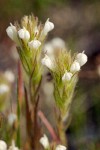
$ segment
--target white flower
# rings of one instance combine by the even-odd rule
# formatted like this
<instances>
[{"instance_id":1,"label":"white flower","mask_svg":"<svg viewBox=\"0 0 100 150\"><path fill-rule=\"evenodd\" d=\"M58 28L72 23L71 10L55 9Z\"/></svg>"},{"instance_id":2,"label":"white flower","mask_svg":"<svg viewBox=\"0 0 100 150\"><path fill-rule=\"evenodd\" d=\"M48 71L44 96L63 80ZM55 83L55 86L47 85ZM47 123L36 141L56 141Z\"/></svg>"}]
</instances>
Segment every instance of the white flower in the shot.
<instances>
[{"instance_id":1,"label":"white flower","mask_svg":"<svg viewBox=\"0 0 100 150\"><path fill-rule=\"evenodd\" d=\"M29 47L32 49L38 49L40 47L41 43L40 41L36 40L32 40L32 41L28 43Z\"/></svg>"},{"instance_id":2,"label":"white flower","mask_svg":"<svg viewBox=\"0 0 100 150\"><path fill-rule=\"evenodd\" d=\"M0 150L7 150L7 144L2 140L0 140Z\"/></svg>"},{"instance_id":3,"label":"white flower","mask_svg":"<svg viewBox=\"0 0 100 150\"><path fill-rule=\"evenodd\" d=\"M79 66L82 66L87 62L88 58L86 54L84 54L84 50L82 53L78 53L76 57L77 62L81 65Z\"/></svg>"},{"instance_id":4,"label":"white flower","mask_svg":"<svg viewBox=\"0 0 100 150\"><path fill-rule=\"evenodd\" d=\"M66 71L62 78L62 81L70 81L73 75L72 73Z\"/></svg>"},{"instance_id":5,"label":"white flower","mask_svg":"<svg viewBox=\"0 0 100 150\"><path fill-rule=\"evenodd\" d=\"M29 31L24 28L22 30L21 28L18 32L19 37L24 40L29 40L30 39L30 35Z\"/></svg>"},{"instance_id":6,"label":"white flower","mask_svg":"<svg viewBox=\"0 0 100 150\"><path fill-rule=\"evenodd\" d=\"M71 66L70 68L70 72L76 72L80 70L80 64L76 61L74 61Z\"/></svg>"},{"instance_id":7,"label":"white flower","mask_svg":"<svg viewBox=\"0 0 100 150\"><path fill-rule=\"evenodd\" d=\"M55 48L59 48L60 49L65 48L65 44L64 40L60 39L62 38L57 37L55 38L53 38L51 42L52 46Z\"/></svg>"},{"instance_id":8,"label":"white flower","mask_svg":"<svg viewBox=\"0 0 100 150\"><path fill-rule=\"evenodd\" d=\"M12 40L16 42L17 40L17 30L15 26L10 23L10 25L6 30L7 34Z\"/></svg>"},{"instance_id":9,"label":"white flower","mask_svg":"<svg viewBox=\"0 0 100 150\"><path fill-rule=\"evenodd\" d=\"M14 82L15 78L15 77L12 71L8 70L6 71L5 71L4 75L6 79L10 82Z\"/></svg>"},{"instance_id":10,"label":"white flower","mask_svg":"<svg viewBox=\"0 0 100 150\"><path fill-rule=\"evenodd\" d=\"M1 84L0 87L0 94L3 94L8 92L9 90L9 86L5 84Z\"/></svg>"},{"instance_id":11,"label":"white flower","mask_svg":"<svg viewBox=\"0 0 100 150\"><path fill-rule=\"evenodd\" d=\"M67 150L67 148L66 147L62 145L58 145L55 150Z\"/></svg>"},{"instance_id":12,"label":"white flower","mask_svg":"<svg viewBox=\"0 0 100 150\"><path fill-rule=\"evenodd\" d=\"M17 119L17 115L13 113L12 113L8 115L8 123L11 127L13 124Z\"/></svg>"},{"instance_id":13,"label":"white flower","mask_svg":"<svg viewBox=\"0 0 100 150\"><path fill-rule=\"evenodd\" d=\"M54 29L54 24L53 23L49 21L49 19L47 19L47 22L46 20L43 30L43 32L46 36L47 34L47 33Z\"/></svg>"},{"instance_id":14,"label":"white flower","mask_svg":"<svg viewBox=\"0 0 100 150\"><path fill-rule=\"evenodd\" d=\"M48 149L49 147L49 141L46 135L44 133L44 136L40 138L40 142L45 149Z\"/></svg>"},{"instance_id":15,"label":"white flower","mask_svg":"<svg viewBox=\"0 0 100 150\"><path fill-rule=\"evenodd\" d=\"M43 48L44 53L46 53L48 55L52 55L54 51L54 50L50 42L49 42L45 44Z\"/></svg>"},{"instance_id":16,"label":"white flower","mask_svg":"<svg viewBox=\"0 0 100 150\"><path fill-rule=\"evenodd\" d=\"M43 65L44 65L50 69L52 70L54 67L54 65L52 61L54 60L49 59L51 58L46 55L45 56L45 57L41 60L43 61L41 61Z\"/></svg>"},{"instance_id":17,"label":"white flower","mask_svg":"<svg viewBox=\"0 0 100 150\"><path fill-rule=\"evenodd\" d=\"M15 143L13 139L12 144L9 148L8 150L19 150L19 148L15 146Z\"/></svg>"}]
</instances>

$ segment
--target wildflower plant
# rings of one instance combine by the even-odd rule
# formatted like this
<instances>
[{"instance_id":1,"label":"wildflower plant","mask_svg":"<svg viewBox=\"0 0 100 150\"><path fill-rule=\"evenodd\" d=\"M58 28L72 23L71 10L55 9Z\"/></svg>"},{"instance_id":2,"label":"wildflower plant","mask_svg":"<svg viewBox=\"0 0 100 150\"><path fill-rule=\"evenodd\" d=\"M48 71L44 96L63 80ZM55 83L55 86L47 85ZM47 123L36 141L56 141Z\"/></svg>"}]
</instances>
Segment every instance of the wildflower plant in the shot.
<instances>
[{"instance_id":1,"label":"wildflower plant","mask_svg":"<svg viewBox=\"0 0 100 150\"><path fill-rule=\"evenodd\" d=\"M87 61L87 56L83 53L76 54L73 56L72 57L70 50L68 53L68 51L64 49L60 49L57 55L57 53L55 54L53 58L46 55L45 56L42 60L42 64L48 67L50 71L53 78L54 88L54 96L56 104L56 105L58 109L56 113L58 128L58 134L61 141L65 144L66 142L65 134L64 133L64 128L66 131L66 127L63 126L64 124L65 119L70 108L72 102L72 98L74 93L75 87L78 80L78 72L79 72L81 68L80 61L83 66ZM80 54L80 58L79 56Z\"/></svg>"},{"instance_id":2,"label":"wildflower plant","mask_svg":"<svg viewBox=\"0 0 100 150\"><path fill-rule=\"evenodd\" d=\"M82 65L84 65L87 61L87 56L83 53L76 54L72 56L71 52L66 50L65 43L58 38L51 42L53 46L48 45L44 46L44 43L47 36L50 31L54 28L54 24L47 19L47 20L44 25L40 23L39 24L38 18L37 18L32 15L28 16L24 16L19 24L17 21L14 25L10 24L10 25L6 30L6 31L8 35L16 44L17 49L23 69L24 80L24 93L23 98L25 101L26 121L27 135L28 133L27 139L29 143L27 150L28 149L40 150L39 140L44 148L44 149L51 150L66 150L66 147L64 145L66 145L65 129L66 129L63 124L63 123L70 108L71 103L75 88L78 78L78 73L80 70ZM57 122L57 133L55 132L41 112L39 112L38 104L40 99L40 89L43 73L43 66L46 66L49 70L53 79L54 89L54 96L56 107L56 113L55 118ZM38 116L44 118L45 122L49 125L50 131L52 130L55 141L54 147L51 147L51 146L48 139L46 135L44 135L41 139L42 132L41 128L40 128ZM22 109L22 106L19 100L20 100L20 81L22 82L21 78L22 76L20 67L19 65L18 92L19 90L18 97L18 113L17 120L19 120L18 125L20 124L20 113ZM18 132L17 136L18 140L20 140L19 133L20 126L18 126ZM20 147L20 144L16 143L18 144L16 145ZM62 44L57 44L58 42ZM45 46L45 50L43 50L44 48ZM51 50L52 48L52 52L50 52ZM62 145L58 145L60 144L64 144Z\"/></svg>"}]
</instances>

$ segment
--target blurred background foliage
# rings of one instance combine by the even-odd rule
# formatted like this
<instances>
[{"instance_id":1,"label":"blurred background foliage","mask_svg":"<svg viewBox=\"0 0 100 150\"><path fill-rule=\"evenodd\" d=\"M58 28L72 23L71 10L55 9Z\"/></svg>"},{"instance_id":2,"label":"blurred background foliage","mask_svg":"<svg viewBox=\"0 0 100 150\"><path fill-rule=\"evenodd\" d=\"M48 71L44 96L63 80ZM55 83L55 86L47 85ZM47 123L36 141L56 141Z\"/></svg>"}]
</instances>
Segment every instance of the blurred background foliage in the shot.
<instances>
[{"instance_id":1,"label":"blurred background foliage","mask_svg":"<svg viewBox=\"0 0 100 150\"><path fill-rule=\"evenodd\" d=\"M75 96L73 100L72 108L70 113L71 119L69 128L66 132L69 143L69 150L100 150L100 1L98 0L39 0L0 0L0 72L4 71L10 68L16 73L16 61L15 57L17 57L14 43L8 38L5 31L10 22L14 22L16 20L20 20L23 15L29 15L30 13L34 13L34 15L39 17L39 18L43 23L48 17L55 24L55 28L48 38L49 39L58 36L65 40L68 47L68 49L80 51L85 50L86 54L88 55L89 59L88 63L84 66L79 76L79 81L77 85L76 90ZM14 85L15 89L13 89L13 92L16 93L16 86Z\"/></svg>"}]
</instances>

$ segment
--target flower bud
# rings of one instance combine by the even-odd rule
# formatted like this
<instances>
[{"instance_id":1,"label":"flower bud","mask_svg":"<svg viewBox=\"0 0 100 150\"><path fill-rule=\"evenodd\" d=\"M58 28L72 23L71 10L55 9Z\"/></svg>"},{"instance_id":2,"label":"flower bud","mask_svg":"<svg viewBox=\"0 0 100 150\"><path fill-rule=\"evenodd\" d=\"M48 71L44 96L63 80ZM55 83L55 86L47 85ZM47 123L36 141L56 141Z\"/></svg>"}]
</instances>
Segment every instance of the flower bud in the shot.
<instances>
[{"instance_id":1,"label":"flower bud","mask_svg":"<svg viewBox=\"0 0 100 150\"><path fill-rule=\"evenodd\" d=\"M67 148L66 147L62 145L58 145L55 150L66 150Z\"/></svg>"},{"instance_id":2,"label":"flower bud","mask_svg":"<svg viewBox=\"0 0 100 150\"><path fill-rule=\"evenodd\" d=\"M82 53L78 53L76 57L77 62L81 65L79 66L82 66L87 62L88 58L86 54L85 55L83 51Z\"/></svg>"},{"instance_id":3,"label":"flower bud","mask_svg":"<svg viewBox=\"0 0 100 150\"><path fill-rule=\"evenodd\" d=\"M50 56L49 58L46 54L45 57L41 60L43 61L41 61L43 65L44 65L50 69L52 70L54 67L52 60L50 58Z\"/></svg>"},{"instance_id":4,"label":"flower bud","mask_svg":"<svg viewBox=\"0 0 100 150\"><path fill-rule=\"evenodd\" d=\"M32 40L32 41L28 43L29 47L32 49L38 49L40 47L41 43L40 41L36 40Z\"/></svg>"},{"instance_id":5,"label":"flower bud","mask_svg":"<svg viewBox=\"0 0 100 150\"><path fill-rule=\"evenodd\" d=\"M72 77L73 74L69 72L66 71L62 78L62 81L70 81Z\"/></svg>"},{"instance_id":6,"label":"flower bud","mask_svg":"<svg viewBox=\"0 0 100 150\"><path fill-rule=\"evenodd\" d=\"M54 24L53 23L49 21L49 20L48 18L44 26L43 32L46 36L47 34L47 33L54 29Z\"/></svg>"},{"instance_id":7,"label":"flower bud","mask_svg":"<svg viewBox=\"0 0 100 150\"><path fill-rule=\"evenodd\" d=\"M44 136L40 138L40 142L45 149L48 149L49 147L49 142L47 137L44 133Z\"/></svg>"},{"instance_id":8,"label":"flower bud","mask_svg":"<svg viewBox=\"0 0 100 150\"><path fill-rule=\"evenodd\" d=\"M24 40L29 40L30 38L30 33L28 31L28 29L27 31L24 27L22 30L21 28L18 32L19 37Z\"/></svg>"},{"instance_id":9,"label":"flower bud","mask_svg":"<svg viewBox=\"0 0 100 150\"><path fill-rule=\"evenodd\" d=\"M7 145L4 141L0 140L0 150L7 150Z\"/></svg>"},{"instance_id":10,"label":"flower bud","mask_svg":"<svg viewBox=\"0 0 100 150\"><path fill-rule=\"evenodd\" d=\"M74 73L80 70L80 64L76 61L74 61L70 68L70 72L74 72Z\"/></svg>"},{"instance_id":11,"label":"flower bud","mask_svg":"<svg viewBox=\"0 0 100 150\"><path fill-rule=\"evenodd\" d=\"M10 25L6 30L7 34L12 40L16 42L17 38L17 30L15 26L10 23Z\"/></svg>"}]
</instances>

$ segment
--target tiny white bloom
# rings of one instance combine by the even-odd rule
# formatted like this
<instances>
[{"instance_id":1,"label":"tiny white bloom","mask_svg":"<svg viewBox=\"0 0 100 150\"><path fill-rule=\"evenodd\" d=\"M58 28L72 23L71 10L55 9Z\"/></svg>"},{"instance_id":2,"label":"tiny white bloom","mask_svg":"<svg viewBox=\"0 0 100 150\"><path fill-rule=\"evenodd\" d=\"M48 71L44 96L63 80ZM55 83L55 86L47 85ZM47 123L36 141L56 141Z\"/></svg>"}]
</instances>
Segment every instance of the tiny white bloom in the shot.
<instances>
[{"instance_id":1,"label":"tiny white bloom","mask_svg":"<svg viewBox=\"0 0 100 150\"><path fill-rule=\"evenodd\" d=\"M19 37L24 40L29 40L30 39L30 35L29 31L24 28L22 30L21 28L18 32Z\"/></svg>"},{"instance_id":2,"label":"tiny white bloom","mask_svg":"<svg viewBox=\"0 0 100 150\"><path fill-rule=\"evenodd\" d=\"M52 55L54 51L54 50L50 42L49 42L45 44L43 48L44 53L46 53L48 55Z\"/></svg>"},{"instance_id":3,"label":"tiny white bloom","mask_svg":"<svg viewBox=\"0 0 100 150\"><path fill-rule=\"evenodd\" d=\"M13 113L12 113L8 115L8 123L11 127L13 124L17 119L17 115Z\"/></svg>"},{"instance_id":4,"label":"tiny white bloom","mask_svg":"<svg viewBox=\"0 0 100 150\"><path fill-rule=\"evenodd\" d=\"M67 148L66 147L62 145L58 145L55 150L67 150Z\"/></svg>"},{"instance_id":5,"label":"tiny white bloom","mask_svg":"<svg viewBox=\"0 0 100 150\"><path fill-rule=\"evenodd\" d=\"M40 142L45 149L48 149L49 147L49 141L46 135L44 133L44 136L40 138Z\"/></svg>"},{"instance_id":6,"label":"tiny white bloom","mask_svg":"<svg viewBox=\"0 0 100 150\"><path fill-rule=\"evenodd\" d=\"M62 38L57 37L55 38L53 38L51 42L52 46L55 48L59 48L60 49L65 48L65 44L64 40L60 39Z\"/></svg>"},{"instance_id":7,"label":"tiny white bloom","mask_svg":"<svg viewBox=\"0 0 100 150\"><path fill-rule=\"evenodd\" d=\"M10 82L14 82L15 78L15 77L12 71L8 70L6 71L5 71L4 75L6 79Z\"/></svg>"},{"instance_id":8,"label":"tiny white bloom","mask_svg":"<svg viewBox=\"0 0 100 150\"><path fill-rule=\"evenodd\" d=\"M6 31L8 36L14 41L16 42L17 40L17 30L15 26L10 23L10 25L11 26L7 27Z\"/></svg>"},{"instance_id":9,"label":"tiny white bloom","mask_svg":"<svg viewBox=\"0 0 100 150\"><path fill-rule=\"evenodd\" d=\"M19 150L19 148L15 146L15 143L13 139L12 144L9 148L8 150Z\"/></svg>"},{"instance_id":10,"label":"tiny white bloom","mask_svg":"<svg viewBox=\"0 0 100 150\"><path fill-rule=\"evenodd\" d=\"M32 41L28 43L29 47L32 49L38 49L40 47L41 43L40 41L36 40L32 40Z\"/></svg>"},{"instance_id":11,"label":"tiny white bloom","mask_svg":"<svg viewBox=\"0 0 100 150\"><path fill-rule=\"evenodd\" d=\"M43 30L43 32L46 36L47 34L47 33L54 29L54 24L53 23L49 21L49 17L45 23Z\"/></svg>"},{"instance_id":12,"label":"tiny white bloom","mask_svg":"<svg viewBox=\"0 0 100 150\"><path fill-rule=\"evenodd\" d=\"M8 92L9 92L9 86L5 84L1 84L0 87L0 94L4 94Z\"/></svg>"},{"instance_id":13,"label":"tiny white bloom","mask_svg":"<svg viewBox=\"0 0 100 150\"><path fill-rule=\"evenodd\" d=\"M82 53L78 53L76 57L76 59L80 65L81 66L82 66L87 62L88 58L86 54L84 54L84 50Z\"/></svg>"},{"instance_id":14,"label":"tiny white bloom","mask_svg":"<svg viewBox=\"0 0 100 150\"><path fill-rule=\"evenodd\" d=\"M62 78L62 81L70 81L73 75L72 73L66 71Z\"/></svg>"},{"instance_id":15,"label":"tiny white bloom","mask_svg":"<svg viewBox=\"0 0 100 150\"><path fill-rule=\"evenodd\" d=\"M0 150L7 150L7 144L2 140L0 140Z\"/></svg>"},{"instance_id":16,"label":"tiny white bloom","mask_svg":"<svg viewBox=\"0 0 100 150\"><path fill-rule=\"evenodd\" d=\"M43 61L41 61L43 65L44 65L50 69L52 70L54 67L53 60L51 60L49 56L45 55L45 57L41 60Z\"/></svg>"},{"instance_id":17,"label":"tiny white bloom","mask_svg":"<svg viewBox=\"0 0 100 150\"><path fill-rule=\"evenodd\" d=\"M70 68L70 72L76 72L80 70L80 64L76 61L74 61L71 66Z\"/></svg>"}]
</instances>

